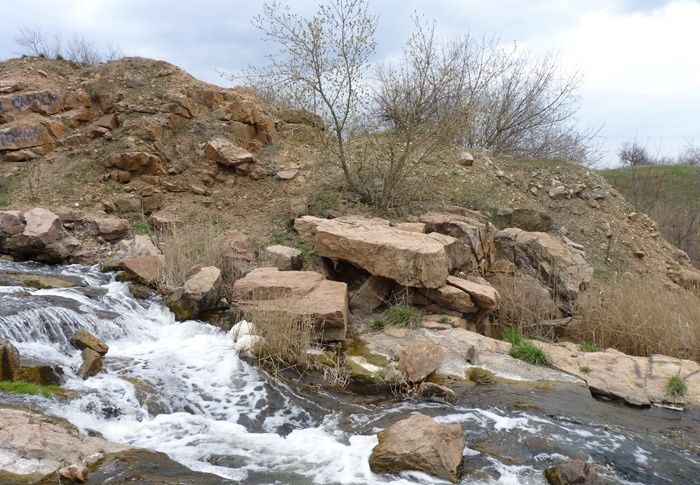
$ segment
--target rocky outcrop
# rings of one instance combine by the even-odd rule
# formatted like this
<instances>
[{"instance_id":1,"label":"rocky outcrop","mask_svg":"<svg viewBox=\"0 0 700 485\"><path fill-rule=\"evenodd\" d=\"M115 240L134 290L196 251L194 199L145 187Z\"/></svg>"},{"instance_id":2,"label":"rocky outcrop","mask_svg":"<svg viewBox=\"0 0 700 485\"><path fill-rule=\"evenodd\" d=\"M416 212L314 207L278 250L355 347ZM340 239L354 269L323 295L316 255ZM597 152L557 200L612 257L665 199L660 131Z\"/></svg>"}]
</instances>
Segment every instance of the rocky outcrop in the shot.
<instances>
[{"instance_id":1,"label":"rocky outcrop","mask_svg":"<svg viewBox=\"0 0 700 485\"><path fill-rule=\"evenodd\" d=\"M468 272L483 274L491 269L495 256L495 248L493 238L496 231L485 216L478 212L458 207L447 207L443 212L430 212L420 216L420 222L425 224L427 232L435 232L451 236L463 242L469 249L468 257L460 268Z\"/></svg>"},{"instance_id":2,"label":"rocky outcrop","mask_svg":"<svg viewBox=\"0 0 700 485\"><path fill-rule=\"evenodd\" d=\"M580 292L587 288L593 276L592 266L586 261L583 251L549 234L540 232L527 232L517 228L509 228L498 232L495 237L495 241L499 256L511 261L523 272L539 279L552 290L552 293L564 310L571 313Z\"/></svg>"},{"instance_id":3,"label":"rocky outcrop","mask_svg":"<svg viewBox=\"0 0 700 485\"><path fill-rule=\"evenodd\" d=\"M125 448L121 445L111 443L100 438L81 434L78 429L62 419L43 415L37 409L25 410L20 408L0 407L0 427L3 431L3 438L0 442L0 453L3 457L0 467L3 471L23 475L29 478L37 479L54 472L69 463L76 463L93 455L119 451Z\"/></svg>"},{"instance_id":4,"label":"rocky outcrop","mask_svg":"<svg viewBox=\"0 0 700 485\"><path fill-rule=\"evenodd\" d=\"M187 320L200 317L218 307L221 294L221 272L217 267L203 267L195 271L194 274L187 279L183 287L177 289L165 300L169 307L175 314L178 320Z\"/></svg>"},{"instance_id":5,"label":"rocky outcrop","mask_svg":"<svg viewBox=\"0 0 700 485\"><path fill-rule=\"evenodd\" d=\"M8 340L4 339L0 339L0 381L9 381L14 379L20 365L20 355L16 347Z\"/></svg>"},{"instance_id":6,"label":"rocky outcrop","mask_svg":"<svg viewBox=\"0 0 700 485\"><path fill-rule=\"evenodd\" d=\"M308 271L280 271L276 268L264 267L253 270L235 282L232 295L240 309L253 315L257 312L287 315L290 318L301 318L309 321L317 327L323 340L345 340L348 315L348 305L347 284L328 280L320 274Z\"/></svg>"},{"instance_id":7,"label":"rocky outcrop","mask_svg":"<svg viewBox=\"0 0 700 485\"><path fill-rule=\"evenodd\" d=\"M452 237L440 234L425 234L400 230L389 226L388 221L358 217L331 219L323 219L310 216L305 216L295 220L294 228L304 240L314 245L316 255L349 262L374 275L389 278L405 286L436 288L443 286L446 279L452 269L461 267L467 257L466 249L460 241Z\"/></svg>"},{"instance_id":8,"label":"rocky outcrop","mask_svg":"<svg viewBox=\"0 0 700 485\"><path fill-rule=\"evenodd\" d=\"M388 428L378 433L379 442L372 451L369 460L371 470L375 473L397 473L410 470L423 472L454 483L458 483L460 466L463 458L464 440L464 433L458 424L443 424L436 422L433 418L420 414L416 414L394 424Z\"/></svg>"}]
</instances>

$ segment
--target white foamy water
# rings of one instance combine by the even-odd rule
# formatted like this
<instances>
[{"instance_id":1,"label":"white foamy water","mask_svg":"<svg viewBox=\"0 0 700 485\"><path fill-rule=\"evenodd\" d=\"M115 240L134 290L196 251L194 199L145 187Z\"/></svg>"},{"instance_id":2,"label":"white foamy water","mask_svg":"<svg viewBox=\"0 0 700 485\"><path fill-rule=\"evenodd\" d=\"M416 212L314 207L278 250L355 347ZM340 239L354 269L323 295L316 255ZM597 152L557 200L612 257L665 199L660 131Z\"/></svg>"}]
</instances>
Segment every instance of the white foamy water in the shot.
<instances>
[{"instance_id":1,"label":"white foamy water","mask_svg":"<svg viewBox=\"0 0 700 485\"><path fill-rule=\"evenodd\" d=\"M87 292L82 289L30 290L13 287L1 288L0 338L8 338L16 344L22 355L60 364L66 371L64 387L76 392L78 397L67 403L33 398L82 429L98 431L108 440L167 453L171 458L195 470L217 474L223 478L250 483L387 484L446 483L418 472L393 476L379 476L370 472L368 459L381 426L374 425L383 418L424 409L430 411L443 410L436 418L442 422L456 423L486 435L524 437L550 434L563 443L576 439L589 446L615 451L625 439L613 433L597 433L597 442L590 430L561 425L541 416L508 413L495 409L462 408L422 403L397 403L374 409L357 409L345 413L340 409L325 409L288 387L268 380L238 355L232 336L210 325L198 321L177 322L159 300L139 301L132 298L126 285L91 269L73 266L65 270L99 292ZM492 457L483 458L491 473L475 479L465 478L462 483L544 484L540 463L559 462L564 455L543 454L527 465L507 465ZM67 343L71 333L83 327L106 341L110 347L103 372L83 382L74 372L80 364L80 353ZM645 465L650 452L636 445L633 452L636 464ZM465 447L467 459L480 453Z\"/></svg>"}]
</instances>

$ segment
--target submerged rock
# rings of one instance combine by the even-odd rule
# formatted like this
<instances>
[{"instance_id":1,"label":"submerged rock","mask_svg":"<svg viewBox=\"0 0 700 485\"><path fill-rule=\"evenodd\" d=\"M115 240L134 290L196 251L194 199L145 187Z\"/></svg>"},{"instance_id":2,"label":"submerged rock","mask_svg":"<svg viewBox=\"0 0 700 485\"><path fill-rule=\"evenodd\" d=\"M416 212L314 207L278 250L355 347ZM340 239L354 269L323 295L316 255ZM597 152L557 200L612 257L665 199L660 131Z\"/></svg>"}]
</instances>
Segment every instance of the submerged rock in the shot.
<instances>
[{"instance_id":1,"label":"submerged rock","mask_svg":"<svg viewBox=\"0 0 700 485\"><path fill-rule=\"evenodd\" d=\"M459 469L463 459L464 439L464 434L460 426L456 424L442 424L425 415L416 414L408 418L398 422L377 434L379 442L374 448L369 459L371 470L375 473L397 473L409 470L420 471L457 484L459 477Z\"/></svg>"},{"instance_id":2,"label":"submerged rock","mask_svg":"<svg viewBox=\"0 0 700 485\"><path fill-rule=\"evenodd\" d=\"M609 480L598 475L590 464L582 460L578 459L569 461L547 468L544 473L547 480L550 485L572 485L576 484L587 485L612 485L617 482Z\"/></svg>"}]
</instances>

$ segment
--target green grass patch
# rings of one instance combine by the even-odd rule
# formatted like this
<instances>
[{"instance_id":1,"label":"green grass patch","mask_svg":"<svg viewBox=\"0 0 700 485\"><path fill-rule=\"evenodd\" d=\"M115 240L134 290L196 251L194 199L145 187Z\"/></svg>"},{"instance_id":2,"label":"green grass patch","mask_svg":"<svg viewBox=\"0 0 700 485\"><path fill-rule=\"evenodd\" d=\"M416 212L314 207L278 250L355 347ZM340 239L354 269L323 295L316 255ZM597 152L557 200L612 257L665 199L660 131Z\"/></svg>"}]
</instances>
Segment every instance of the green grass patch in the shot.
<instances>
[{"instance_id":1,"label":"green grass patch","mask_svg":"<svg viewBox=\"0 0 700 485\"><path fill-rule=\"evenodd\" d=\"M679 375L675 375L670 377L666 385L666 389L667 393L671 396L676 397L684 396L687 391L687 387L685 382Z\"/></svg>"},{"instance_id":2,"label":"green grass patch","mask_svg":"<svg viewBox=\"0 0 700 485\"><path fill-rule=\"evenodd\" d=\"M590 342L584 340L580 342L579 346L579 350L583 352L599 352L600 348L596 345L594 343Z\"/></svg>"},{"instance_id":3,"label":"green grass patch","mask_svg":"<svg viewBox=\"0 0 700 485\"><path fill-rule=\"evenodd\" d=\"M587 366L581 366L579 369L580 372L585 374L589 374L591 371L591 369Z\"/></svg>"},{"instance_id":4,"label":"green grass patch","mask_svg":"<svg viewBox=\"0 0 700 485\"><path fill-rule=\"evenodd\" d=\"M152 227L145 221L137 221L132 224L132 232L136 235L142 235L151 236L154 232Z\"/></svg>"},{"instance_id":5,"label":"green grass patch","mask_svg":"<svg viewBox=\"0 0 700 485\"><path fill-rule=\"evenodd\" d=\"M51 397L54 393L60 389L60 386L54 385L41 385L24 381L0 381L0 392L5 392L17 394L32 395L41 395L45 397Z\"/></svg>"},{"instance_id":6,"label":"green grass patch","mask_svg":"<svg viewBox=\"0 0 700 485\"><path fill-rule=\"evenodd\" d=\"M386 326L386 322L387 321L382 318L377 318L373 320L371 325L373 329L377 330L381 330Z\"/></svg>"},{"instance_id":7,"label":"green grass patch","mask_svg":"<svg viewBox=\"0 0 700 485\"><path fill-rule=\"evenodd\" d=\"M450 317L446 316L442 316L438 321L438 323L451 325L452 324L452 320Z\"/></svg>"},{"instance_id":8,"label":"green grass patch","mask_svg":"<svg viewBox=\"0 0 700 485\"><path fill-rule=\"evenodd\" d=\"M421 314L418 309L410 305L400 304L402 305L396 305L389 308L384 312L383 318L387 324L396 326L413 327L417 327L420 322Z\"/></svg>"},{"instance_id":9,"label":"green grass patch","mask_svg":"<svg viewBox=\"0 0 700 485\"><path fill-rule=\"evenodd\" d=\"M700 184L700 167L673 165L660 165L656 166L632 167L601 170L600 174L626 197L630 200L637 186L645 187L659 183L669 190L662 190L659 194L662 201L687 205L697 203L698 191ZM650 201L644 200L646 194L642 194L642 205Z\"/></svg>"},{"instance_id":10,"label":"green grass patch","mask_svg":"<svg viewBox=\"0 0 700 485\"><path fill-rule=\"evenodd\" d=\"M512 345L508 355L514 358L521 360L534 365L550 365L550 360L547 354L533 343L530 341L524 340Z\"/></svg>"},{"instance_id":11,"label":"green grass patch","mask_svg":"<svg viewBox=\"0 0 700 485\"><path fill-rule=\"evenodd\" d=\"M517 329L513 327L505 327L502 332L502 339L514 345L522 344L525 340L521 332Z\"/></svg>"}]
</instances>

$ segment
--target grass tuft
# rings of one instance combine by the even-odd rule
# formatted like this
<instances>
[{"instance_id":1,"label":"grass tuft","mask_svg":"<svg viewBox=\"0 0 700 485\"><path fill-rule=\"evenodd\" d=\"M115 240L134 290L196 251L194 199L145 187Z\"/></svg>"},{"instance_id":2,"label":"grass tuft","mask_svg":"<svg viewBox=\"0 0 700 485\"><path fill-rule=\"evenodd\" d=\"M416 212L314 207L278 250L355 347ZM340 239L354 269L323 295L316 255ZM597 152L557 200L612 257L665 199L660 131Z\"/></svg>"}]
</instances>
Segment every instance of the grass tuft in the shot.
<instances>
[{"instance_id":1,"label":"grass tuft","mask_svg":"<svg viewBox=\"0 0 700 485\"><path fill-rule=\"evenodd\" d=\"M524 338L520 331L513 327L505 327L502 332L502 338L513 345L517 345L524 342Z\"/></svg>"},{"instance_id":2,"label":"grass tuft","mask_svg":"<svg viewBox=\"0 0 700 485\"><path fill-rule=\"evenodd\" d=\"M54 385L41 385L24 381L0 381L0 392L5 392L17 394L32 395L41 395L45 397L50 397L61 388L60 386Z\"/></svg>"},{"instance_id":3,"label":"grass tuft","mask_svg":"<svg viewBox=\"0 0 700 485\"><path fill-rule=\"evenodd\" d=\"M587 366L581 366L579 369L579 371L585 374L589 374L591 371L591 369Z\"/></svg>"},{"instance_id":4,"label":"grass tuft","mask_svg":"<svg viewBox=\"0 0 700 485\"><path fill-rule=\"evenodd\" d=\"M137 221L132 224L132 230L133 234L138 235L143 235L150 236L154 234L154 230L147 222L142 220L143 221Z\"/></svg>"},{"instance_id":5,"label":"grass tuft","mask_svg":"<svg viewBox=\"0 0 700 485\"><path fill-rule=\"evenodd\" d=\"M524 340L517 343L513 344L509 352L509 355L514 358L521 360L534 365L550 365L550 360L547 354L533 343L530 341Z\"/></svg>"},{"instance_id":6,"label":"grass tuft","mask_svg":"<svg viewBox=\"0 0 700 485\"><path fill-rule=\"evenodd\" d=\"M485 369L477 367L473 367L468 370L468 379L478 385L483 385L488 384L493 382L495 378L493 373Z\"/></svg>"},{"instance_id":7,"label":"grass tuft","mask_svg":"<svg viewBox=\"0 0 700 485\"><path fill-rule=\"evenodd\" d=\"M598 346L591 342L584 340L580 342L579 346L579 350L583 352L598 352L601 350Z\"/></svg>"},{"instance_id":8,"label":"grass tuft","mask_svg":"<svg viewBox=\"0 0 700 485\"><path fill-rule=\"evenodd\" d=\"M686 395L687 387L685 382L679 375L675 375L670 377L667 383L666 388L668 394L674 398Z\"/></svg>"},{"instance_id":9,"label":"grass tuft","mask_svg":"<svg viewBox=\"0 0 700 485\"><path fill-rule=\"evenodd\" d=\"M400 304L389 308L384 312L383 319L388 325L411 327L417 327L420 322L421 313L418 309L410 305Z\"/></svg>"}]
</instances>

